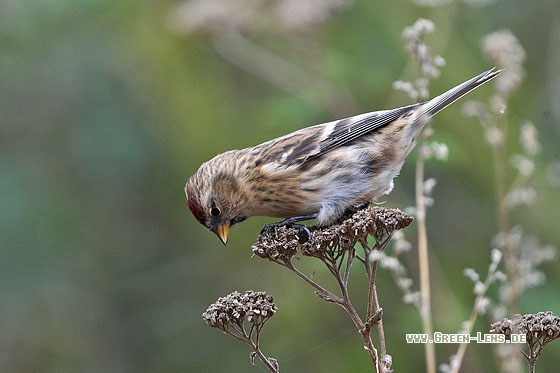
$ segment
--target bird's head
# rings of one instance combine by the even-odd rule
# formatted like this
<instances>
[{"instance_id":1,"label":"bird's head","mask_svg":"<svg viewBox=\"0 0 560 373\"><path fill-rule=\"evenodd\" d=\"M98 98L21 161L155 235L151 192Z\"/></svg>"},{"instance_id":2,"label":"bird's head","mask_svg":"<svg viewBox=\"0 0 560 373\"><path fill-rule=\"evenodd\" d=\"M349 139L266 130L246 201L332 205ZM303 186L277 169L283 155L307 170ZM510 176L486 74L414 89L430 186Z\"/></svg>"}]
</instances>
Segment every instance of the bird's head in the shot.
<instances>
[{"instance_id":1,"label":"bird's head","mask_svg":"<svg viewBox=\"0 0 560 373\"><path fill-rule=\"evenodd\" d=\"M206 162L188 181L185 187L185 192L187 204L194 217L204 226L217 235L225 246L227 243L230 228L234 225L245 220L247 216L243 215L241 211L244 204L244 195L239 188L237 180L230 173L224 172L215 172L219 171Z\"/></svg>"}]
</instances>

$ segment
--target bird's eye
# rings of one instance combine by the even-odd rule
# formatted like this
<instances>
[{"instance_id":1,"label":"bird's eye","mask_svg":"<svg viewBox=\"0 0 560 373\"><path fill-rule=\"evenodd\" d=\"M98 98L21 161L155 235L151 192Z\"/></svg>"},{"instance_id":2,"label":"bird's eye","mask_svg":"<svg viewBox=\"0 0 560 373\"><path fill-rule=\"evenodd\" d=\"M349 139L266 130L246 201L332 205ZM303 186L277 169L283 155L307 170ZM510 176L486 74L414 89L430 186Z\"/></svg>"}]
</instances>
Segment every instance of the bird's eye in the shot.
<instances>
[{"instance_id":1,"label":"bird's eye","mask_svg":"<svg viewBox=\"0 0 560 373\"><path fill-rule=\"evenodd\" d=\"M221 213L220 209L216 207L212 207L211 211L211 215L214 217L216 217L220 215Z\"/></svg>"}]
</instances>

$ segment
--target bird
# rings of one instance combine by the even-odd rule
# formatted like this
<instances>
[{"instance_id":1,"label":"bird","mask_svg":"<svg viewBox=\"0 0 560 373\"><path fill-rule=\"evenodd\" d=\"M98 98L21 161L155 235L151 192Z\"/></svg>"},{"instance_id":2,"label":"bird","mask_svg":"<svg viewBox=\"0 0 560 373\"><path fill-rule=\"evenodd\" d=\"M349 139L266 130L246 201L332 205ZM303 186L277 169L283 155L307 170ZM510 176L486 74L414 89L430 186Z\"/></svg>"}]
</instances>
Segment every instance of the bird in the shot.
<instances>
[{"instance_id":1,"label":"bird","mask_svg":"<svg viewBox=\"0 0 560 373\"><path fill-rule=\"evenodd\" d=\"M446 92L428 101L388 110L374 111L304 128L249 148L223 152L201 165L194 175L189 178L184 189L188 207L198 222L217 235L223 244L227 244L231 227L253 216L263 216L286 219L278 224L290 225L305 220L316 219L316 226L323 227L332 225L348 212L373 202L382 195L389 194L393 188L393 180L399 173L423 128L430 118L463 96L499 75L502 71L492 68L450 89Z\"/></svg>"}]
</instances>

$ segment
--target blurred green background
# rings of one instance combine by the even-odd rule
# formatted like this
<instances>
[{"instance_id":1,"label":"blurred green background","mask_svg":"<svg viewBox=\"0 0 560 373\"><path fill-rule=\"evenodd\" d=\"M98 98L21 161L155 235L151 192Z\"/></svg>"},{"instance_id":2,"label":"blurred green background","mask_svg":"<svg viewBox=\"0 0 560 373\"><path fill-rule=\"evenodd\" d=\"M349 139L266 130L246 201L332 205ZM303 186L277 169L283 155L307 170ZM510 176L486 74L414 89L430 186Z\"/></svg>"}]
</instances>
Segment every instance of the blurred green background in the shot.
<instances>
[{"instance_id":1,"label":"blurred green background","mask_svg":"<svg viewBox=\"0 0 560 373\"><path fill-rule=\"evenodd\" d=\"M278 359L283 372L369 371L371 364L350 321L340 308L322 303L308 286L280 266L252 257L250 247L263 224L273 220L255 217L233 229L227 248L195 221L184 204L183 185L200 164L222 151L254 145L305 126L355 113L409 104L407 96L392 89L392 82L416 74L400 34L419 17L431 18L437 29L425 42L448 62L430 88L434 95L493 66L480 49L482 36L499 29L511 29L527 52L526 78L509 102L508 152L519 153L518 128L525 118L535 123L543 146L532 183L539 195L534 206L515 208L511 219L542 242L560 246L560 199L553 166L560 159L560 6L557 0L497 0L481 7L451 0L440 7L424 7L410 1L278 1L276 14L267 0L186 2L138 0L0 0L0 371L7 372L231 372L264 371L263 366L251 367L248 347L206 326L200 315L210 303L232 291L265 290L274 296L279 310L266 327L262 340L264 352ZM438 178L434 206L428 209L428 230L432 256L433 310L436 331L456 333L470 313L474 296L471 282L461 274L466 266L486 274L493 236L497 230L495 192L491 155L478 122L461 116L461 104L456 104L437 116L435 139L449 145L449 161L427 163L426 176ZM403 304L389 273L381 272L377 282L383 308L388 348L397 371L422 371L423 345L406 345L404 333L421 333L419 318L413 307ZM560 315L558 261L545 265L546 283L523 294L523 313L551 310ZM384 206L406 208L414 203L414 151ZM496 371L491 345L470 345L464 371ZM537 368L549 372L560 364L560 342L546 348ZM437 345L438 363L446 362L457 346ZM364 295L365 279L356 271L354 298ZM415 249L404 258L413 277L417 277ZM486 101L493 90L489 84L469 97ZM308 273L324 274L323 268L302 261ZM475 331L487 332L489 319L478 320ZM415 246L415 223L404 232Z\"/></svg>"}]
</instances>

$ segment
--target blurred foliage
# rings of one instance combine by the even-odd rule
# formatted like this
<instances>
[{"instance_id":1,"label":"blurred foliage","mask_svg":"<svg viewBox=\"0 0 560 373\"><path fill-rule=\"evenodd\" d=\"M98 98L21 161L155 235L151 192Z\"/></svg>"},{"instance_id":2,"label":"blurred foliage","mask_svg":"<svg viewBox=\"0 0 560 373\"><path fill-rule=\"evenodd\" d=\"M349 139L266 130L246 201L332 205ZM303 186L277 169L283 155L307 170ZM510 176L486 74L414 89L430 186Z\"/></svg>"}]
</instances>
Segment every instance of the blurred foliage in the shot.
<instances>
[{"instance_id":1,"label":"blurred foliage","mask_svg":"<svg viewBox=\"0 0 560 373\"><path fill-rule=\"evenodd\" d=\"M272 219L254 218L234 229L226 248L191 217L184 203L183 184L202 162L227 149L246 147L306 126L351 113L408 104L404 94L392 91L392 81L415 76L400 36L403 28L422 16L434 20L437 30L426 42L448 61L441 77L432 83L432 95L491 67L479 48L482 36L503 27L512 30L528 53L526 80L509 102L510 151L518 152L519 125L528 118L538 127L544 148L534 180L540 198L532 208L518 207L513 219L542 242L560 245L558 184L548 183L546 167L559 159L560 121L560 7L555 0L497 0L482 8L452 1L440 7L421 7L410 1L377 2L363 1L347 2L308 27L279 29L272 21L247 31L252 42L309 73L310 85L299 91L283 89L250 68L230 63L209 32L181 32L172 21L180 2L144 0L2 0L0 6L0 370L8 372L169 372L260 371L250 366L247 348L207 327L200 316L209 304L231 291L264 290L273 295L280 310L264 331L263 350L278 360L283 371L364 371L370 365L352 325L341 310L322 303L305 284L280 267L251 256L250 247L262 225ZM497 230L490 152L477 122L463 118L458 103L436 117L436 138L450 146L450 161L428 163L426 174L438 179L434 206L427 210L431 248L435 330L455 333L469 314L474 296L471 282L462 275L464 266L486 271L493 235ZM423 346L405 344L404 333L420 333L419 317L411 306L404 305L388 273L381 273L377 282L383 308L388 347L398 371L417 371L423 364ZM548 281L522 298L522 313L550 310L560 314L557 285L560 275L557 263L544 267ZM408 162L384 206L403 208L413 204L414 162ZM495 371L490 345L471 345L467 351L465 371ZM560 362L554 343L543 354L538 369L551 372ZM439 364L457 349L455 345L437 345ZM490 95L489 85L472 94L481 100ZM406 258L412 274L417 263L413 252ZM489 325L481 318L475 331L487 332ZM239 15L250 11L243 2L237 4ZM414 227L409 227L406 236L414 237Z\"/></svg>"}]
</instances>

